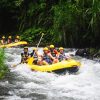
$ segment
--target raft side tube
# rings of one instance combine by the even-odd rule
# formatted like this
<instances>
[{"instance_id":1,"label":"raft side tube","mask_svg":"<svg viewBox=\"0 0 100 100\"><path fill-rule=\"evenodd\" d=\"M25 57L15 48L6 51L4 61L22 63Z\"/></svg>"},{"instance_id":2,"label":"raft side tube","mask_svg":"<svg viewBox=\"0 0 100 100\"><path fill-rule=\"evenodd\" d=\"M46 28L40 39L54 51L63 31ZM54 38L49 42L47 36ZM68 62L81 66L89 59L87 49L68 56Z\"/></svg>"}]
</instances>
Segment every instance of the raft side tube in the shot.
<instances>
[{"instance_id":1,"label":"raft side tube","mask_svg":"<svg viewBox=\"0 0 100 100\"><path fill-rule=\"evenodd\" d=\"M3 45L0 45L0 48L8 48L16 46L28 44L27 43L26 41L20 41L18 42L14 43L16 42L12 43Z\"/></svg>"},{"instance_id":2,"label":"raft side tube","mask_svg":"<svg viewBox=\"0 0 100 100\"><path fill-rule=\"evenodd\" d=\"M33 70L44 72L50 72L60 69L68 68L77 67L75 66L80 67L80 63L72 59L70 60L68 60L60 62L50 65L42 65L44 66L33 65L28 63L28 67Z\"/></svg>"}]
</instances>

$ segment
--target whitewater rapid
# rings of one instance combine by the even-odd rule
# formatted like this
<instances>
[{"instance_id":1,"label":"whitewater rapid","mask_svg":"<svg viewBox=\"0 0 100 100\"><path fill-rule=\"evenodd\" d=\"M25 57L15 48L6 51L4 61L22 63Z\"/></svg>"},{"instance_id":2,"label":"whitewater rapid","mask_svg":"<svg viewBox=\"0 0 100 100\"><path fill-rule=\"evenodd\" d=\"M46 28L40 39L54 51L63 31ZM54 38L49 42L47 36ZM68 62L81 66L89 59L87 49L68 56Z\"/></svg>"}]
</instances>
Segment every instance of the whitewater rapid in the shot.
<instances>
[{"instance_id":1,"label":"whitewater rapid","mask_svg":"<svg viewBox=\"0 0 100 100\"><path fill-rule=\"evenodd\" d=\"M0 81L0 100L100 100L100 63L95 61L89 60L84 58L76 57L75 58L80 61L82 65L77 75L68 75L70 74L62 75L58 75L53 73L39 72L33 72L28 68L26 64L17 65L19 66L13 68L12 66L19 63L21 58L20 55L20 54L22 51L22 49L16 48L10 48L5 50L7 58L6 64L7 64L10 70L5 79ZM41 49L40 47L39 52L42 53L42 48ZM29 48L30 53L32 49L33 48ZM68 52L72 53L70 52L74 53L74 51L68 51Z\"/></svg>"}]
</instances>

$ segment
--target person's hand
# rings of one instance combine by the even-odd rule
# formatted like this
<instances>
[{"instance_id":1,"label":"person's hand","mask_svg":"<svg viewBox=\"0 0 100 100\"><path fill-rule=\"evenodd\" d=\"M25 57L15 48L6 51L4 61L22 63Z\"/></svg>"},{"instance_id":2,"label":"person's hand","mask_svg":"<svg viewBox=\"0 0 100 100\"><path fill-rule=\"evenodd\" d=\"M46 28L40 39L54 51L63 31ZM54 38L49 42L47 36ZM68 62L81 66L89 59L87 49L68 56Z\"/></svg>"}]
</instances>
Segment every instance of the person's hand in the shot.
<instances>
[{"instance_id":1,"label":"person's hand","mask_svg":"<svg viewBox=\"0 0 100 100\"><path fill-rule=\"evenodd\" d=\"M66 55L65 58L67 60L71 59L70 53L69 55Z\"/></svg>"},{"instance_id":2,"label":"person's hand","mask_svg":"<svg viewBox=\"0 0 100 100\"><path fill-rule=\"evenodd\" d=\"M58 61L58 59L54 59L54 63L57 63Z\"/></svg>"}]
</instances>

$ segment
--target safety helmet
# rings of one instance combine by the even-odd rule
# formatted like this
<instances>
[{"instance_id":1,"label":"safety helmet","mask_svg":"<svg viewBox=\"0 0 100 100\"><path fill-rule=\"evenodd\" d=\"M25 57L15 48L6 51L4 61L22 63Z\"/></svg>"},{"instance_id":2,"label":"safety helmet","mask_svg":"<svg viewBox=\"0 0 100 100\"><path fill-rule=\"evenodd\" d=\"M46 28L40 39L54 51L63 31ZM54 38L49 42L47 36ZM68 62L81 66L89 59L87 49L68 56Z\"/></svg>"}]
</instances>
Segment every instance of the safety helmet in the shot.
<instances>
[{"instance_id":1,"label":"safety helmet","mask_svg":"<svg viewBox=\"0 0 100 100\"><path fill-rule=\"evenodd\" d=\"M10 36L7 38L11 39L13 37Z\"/></svg>"},{"instance_id":2,"label":"safety helmet","mask_svg":"<svg viewBox=\"0 0 100 100\"><path fill-rule=\"evenodd\" d=\"M38 49L34 47L33 49L34 51Z\"/></svg>"},{"instance_id":3,"label":"safety helmet","mask_svg":"<svg viewBox=\"0 0 100 100\"><path fill-rule=\"evenodd\" d=\"M24 47L24 49L28 49L28 47Z\"/></svg>"},{"instance_id":4,"label":"safety helmet","mask_svg":"<svg viewBox=\"0 0 100 100\"><path fill-rule=\"evenodd\" d=\"M19 36L16 36L17 39L19 39Z\"/></svg>"},{"instance_id":5,"label":"safety helmet","mask_svg":"<svg viewBox=\"0 0 100 100\"><path fill-rule=\"evenodd\" d=\"M45 51L48 51L48 48L46 47L42 49Z\"/></svg>"},{"instance_id":6,"label":"safety helmet","mask_svg":"<svg viewBox=\"0 0 100 100\"><path fill-rule=\"evenodd\" d=\"M54 45L50 45L50 48L54 48Z\"/></svg>"},{"instance_id":7,"label":"safety helmet","mask_svg":"<svg viewBox=\"0 0 100 100\"><path fill-rule=\"evenodd\" d=\"M62 47L60 47L59 50L64 50L64 48Z\"/></svg>"},{"instance_id":8,"label":"safety helmet","mask_svg":"<svg viewBox=\"0 0 100 100\"><path fill-rule=\"evenodd\" d=\"M5 36L2 36L2 39L5 39Z\"/></svg>"}]
</instances>

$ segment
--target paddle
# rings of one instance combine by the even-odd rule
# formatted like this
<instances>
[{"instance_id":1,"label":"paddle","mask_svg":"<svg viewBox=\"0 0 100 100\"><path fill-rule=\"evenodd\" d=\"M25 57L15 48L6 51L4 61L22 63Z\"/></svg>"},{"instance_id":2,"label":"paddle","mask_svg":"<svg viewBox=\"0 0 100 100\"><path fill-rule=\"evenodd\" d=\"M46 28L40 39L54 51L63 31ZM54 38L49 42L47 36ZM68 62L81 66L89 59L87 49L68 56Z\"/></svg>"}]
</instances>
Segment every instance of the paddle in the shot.
<instances>
[{"instance_id":1,"label":"paddle","mask_svg":"<svg viewBox=\"0 0 100 100\"><path fill-rule=\"evenodd\" d=\"M39 46L44 35L44 33L42 33L41 38L40 38L36 48L38 49ZM28 60L27 58L27 62L30 61L29 64L33 61L34 61L34 58L32 57L31 56ZM21 62L15 65L12 66L15 67L21 64ZM35 52L34 51L34 53L35 53ZM31 59L31 62L30 60Z\"/></svg>"},{"instance_id":2,"label":"paddle","mask_svg":"<svg viewBox=\"0 0 100 100\"><path fill-rule=\"evenodd\" d=\"M22 63L18 63L18 64L12 66L15 67L21 64Z\"/></svg>"},{"instance_id":3,"label":"paddle","mask_svg":"<svg viewBox=\"0 0 100 100\"><path fill-rule=\"evenodd\" d=\"M36 47L38 49L39 46L44 35L44 33L42 33L41 38L40 38L38 43ZM33 64L31 63L35 60L33 59L35 58L31 57L27 60L28 64ZM35 53L34 51L34 53L33 56Z\"/></svg>"},{"instance_id":4,"label":"paddle","mask_svg":"<svg viewBox=\"0 0 100 100\"><path fill-rule=\"evenodd\" d=\"M37 45L37 50L39 46L42 39L44 35L44 33L42 33L41 37Z\"/></svg>"}]
</instances>

